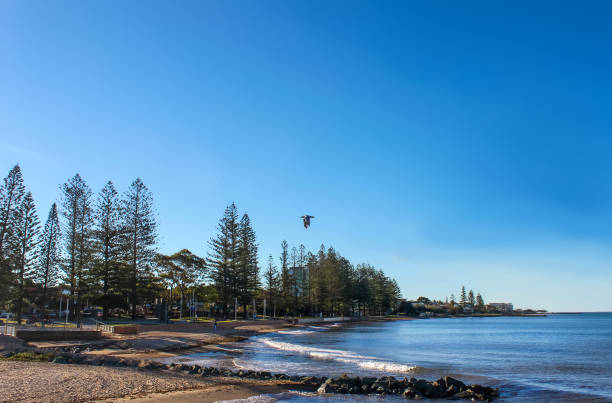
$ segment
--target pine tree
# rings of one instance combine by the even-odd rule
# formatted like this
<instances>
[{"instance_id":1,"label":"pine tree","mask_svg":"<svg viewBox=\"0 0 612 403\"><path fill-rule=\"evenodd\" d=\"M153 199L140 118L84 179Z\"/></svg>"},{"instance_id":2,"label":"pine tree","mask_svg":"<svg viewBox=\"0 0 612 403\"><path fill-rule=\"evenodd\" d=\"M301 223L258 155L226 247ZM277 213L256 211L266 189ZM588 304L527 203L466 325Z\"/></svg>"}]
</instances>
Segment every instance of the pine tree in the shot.
<instances>
[{"instance_id":1,"label":"pine tree","mask_svg":"<svg viewBox=\"0 0 612 403\"><path fill-rule=\"evenodd\" d=\"M221 299L223 316L227 317L227 309L231 299L235 296L236 272L236 268L238 256L238 215L236 205L233 203L225 209L224 213L217 226L217 235L208 242L211 249L209 253L209 261L211 269L211 277L215 285L216 290Z\"/></svg>"},{"instance_id":2,"label":"pine tree","mask_svg":"<svg viewBox=\"0 0 612 403\"><path fill-rule=\"evenodd\" d=\"M41 236L40 242L39 263L35 270L34 278L42 287L43 291L41 301L42 314L43 318L42 323L42 327L44 327L44 319L46 312L47 297L48 289L58 283L58 275L60 267L61 257L60 251L61 231L56 204L54 202L51 208Z\"/></svg>"},{"instance_id":3,"label":"pine tree","mask_svg":"<svg viewBox=\"0 0 612 403\"><path fill-rule=\"evenodd\" d=\"M289 271L290 275L291 285L291 295L293 298L293 310L294 316L298 316L299 304L298 297L300 294L300 286L299 281L301 277L300 273L301 269L298 265L299 261L298 249L292 246L290 254L290 262L291 266Z\"/></svg>"},{"instance_id":4,"label":"pine tree","mask_svg":"<svg viewBox=\"0 0 612 403\"><path fill-rule=\"evenodd\" d=\"M245 212L240 221L238 227L238 251L237 274L238 289L237 294L244 309L245 318L247 314L246 307L251 301L256 292L259 283L258 274L258 248L256 242L256 235L251 225L249 216Z\"/></svg>"},{"instance_id":5,"label":"pine tree","mask_svg":"<svg viewBox=\"0 0 612 403\"><path fill-rule=\"evenodd\" d=\"M126 261L129 266L129 287L132 319L136 319L136 310L138 303L138 294L139 288L144 287L144 283L152 274L152 265L156 256L157 226L153 203L153 198L151 193L139 177L130 186L124 197L122 209L123 221L122 226L125 232Z\"/></svg>"},{"instance_id":6,"label":"pine tree","mask_svg":"<svg viewBox=\"0 0 612 403\"><path fill-rule=\"evenodd\" d=\"M92 193L89 187L79 174L77 174L61 186L62 194L62 215L64 219L64 225L66 256L66 263L64 267L70 287L70 294L73 304L70 308L70 313L76 320L79 327L81 322L81 304L83 296L87 291L86 281L92 260L92 229L93 223L91 202Z\"/></svg>"},{"instance_id":7,"label":"pine tree","mask_svg":"<svg viewBox=\"0 0 612 403\"><path fill-rule=\"evenodd\" d=\"M93 235L95 242L96 261L94 274L95 282L101 286L102 295L103 315L104 319L108 318L110 296L111 292L118 293L118 289L121 283L121 266L122 238L121 240L122 231L120 215L121 213L121 204L116 190L112 182L108 181L98 195L94 214L95 224Z\"/></svg>"},{"instance_id":8,"label":"pine tree","mask_svg":"<svg viewBox=\"0 0 612 403\"><path fill-rule=\"evenodd\" d=\"M23 302L25 295L25 283L26 279L32 276L32 272L37 258L38 235L40 230L40 226L32 195L29 191L23 199L21 204L18 209L17 220L17 224L15 228L15 235L14 240L17 242L15 246L20 251L15 269L15 274L18 282L17 299L17 323L21 323L23 308Z\"/></svg>"},{"instance_id":9,"label":"pine tree","mask_svg":"<svg viewBox=\"0 0 612 403\"><path fill-rule=\"evenodd\" d=\"M466 293L465 286L462 286L460 297L460 305L463 307L465 307L467 301L466 298Z\"/></svg>"},{"instance_id":10,"label":"pine tree","mask_svg":"<svg viewBox=\"0 0 612 403\"><path fill-rule=\"evenodd\" d=\"M450 299L450 303L451 307L455 307L454 306L456 303L454 294L451 294Z\"/></svg>"},{"instance_id":11,"label":"pine tree","mask_svg":"<svg viewBox=\"0 0 612 403\"><path fill-rule=\"evenodd\" d=\"M272 255L269 255L268 264L267 268L264 274L265 285L267 296L270 306L271 313L275 316L276 308L276 300L279 277L278 270L274 264Z\"/></svg>"},{"instance_id":12,"label":"pine tree","mask_svg":"<svg viewBox=\"0 0 612 403\"><path fill-rule=\"evenodd\" d=\"M475 305L475 299L474 295L473 290L470 289L468 295L468 302L473 308Z\"/></svg>"},{"instance_id":13,"label":"pine tree","mask_svg":"<svg viewBox=\"0 0 612 403\"><path fill-rule=\"evenodd\" d=\"M288 261L288 244L286 240L281 241L281 253L280 257L281 273L281 295L283 310L283 314L286 315L289 310L290 299L291 293L291 277L289 272Z\"/></svg>"},{"instance_id":14,"label":"pine tree","mask_svg":"<svg viewBox=\"0 0 612 403\"><path fill-rule=\"evenodd\" d=\"M306 247L301 243L298 248L298 254L299 278L302 300L302 304L305 313L310 312L310 297L309 268L307 264L307 256Z\"/></svg>"},{"instance_id":15,"label":"pine tree","mask_svg":"<svg viewBox=\"0 0 612 403\"><path fill-rule=\"evenodd\" d=\"M476 297L476 305L478 309L478 310L482 312L484 309L484 302L482 297L480 293L478 293Z\"/></svg>"},{"instance_id":16,"label":"pine tree","mask_svg":"<svg viewBox=\"0 0 612 403\"><path fill-rule=\"evenodd\" d=\"M18 255L18 251L12 249L11 245L15 245L14 236L15 228L17 224L17 219L18 209L22 202L25 192L21 170L19 165L15 165L10 171L0 187L0 302L4 302L10 294L10 285L13 284L13 268L16 264L15 260Z\"/></svg>"}]
</instances>

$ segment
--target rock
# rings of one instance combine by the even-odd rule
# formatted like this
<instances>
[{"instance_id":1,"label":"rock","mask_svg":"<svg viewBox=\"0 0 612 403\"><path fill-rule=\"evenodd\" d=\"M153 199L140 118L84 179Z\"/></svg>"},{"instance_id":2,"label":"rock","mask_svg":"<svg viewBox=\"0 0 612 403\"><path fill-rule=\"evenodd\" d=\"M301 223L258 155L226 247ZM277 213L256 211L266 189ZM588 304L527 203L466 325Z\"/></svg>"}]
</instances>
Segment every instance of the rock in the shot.
<instances>
[{"instance_id":1,"label":"rock","mask_svg":"<svg viewBox=\"0 0 612 403\"><path fill-rule=\"evenodd\" d=\"M362 385L369 385L373 384L376 380L376 378L368 377L362 377L360 380Z\"/></svg>"},{"instance_id":2,"label":"rock","mask_svg":"<svg viewBox=\"0 0 612 403\"><path fill-rule=\"evenodd\" d=\"M421 379L413 383L413 387L424 395L428 397L437 398L445 396L446 388L437 382L430 382Z\"/></svg>"},{"instance_id":3,"label":"rock","mask_svg":"<svg viewBox=\"0 0 612 403\"><path fill-rule=\"evenodd\" d=\"M323 394L324 393L331 393L335 392L335 388L332 385L332 381L331 379L327 379L324 383L323 382L319 388L318 387L317 393Z\"/></svg>"},{"instance_id":4,"label":"rock","mask_svg":"<svg viewBox=\"0 0 612 403\"><path fill-rule=\"evenodd\" d=\"M445 387L445 388L449 388L452 385L456 387L459 391L464 389L465 388L465 384L464 383L449 376L445 376L437 381L439 383Z\"/></svg>"},{"instance_id":5,"label":"rock","mask_svg":"<svg viewBox=\"0 0 612 403\"><path fill-rule=\"evenodd\" d=\"M423 379L416 380L418 379L411 378L410 382L414 388L418 390L423 393L425 392L430 385L430 383Z\"/></svg>"},{"instance_id":6,"label":"rock","mask_svg":"<svg viewBox=\"0 0 612 403\"><path fill-rule=\"evenodd\" d=\"M304 376L300 377L299 381L304 384L311 384L318 383L316 378L311 376Z\"/></svg>"},{"instance_id":7,"label":"rock","mask_svg":"<svg viewBox=\"0 0 612 403\"><path fill-rule=\"evenodd\" d=\"M120 358L118 364L117 362L117 366L122 367L130 367L132 362L132 360L125 358Z\"/></svg>"},{"instance_id":8,"label":"rock","mask_svg":"<svg viewBox=\"0 0 612 403\"><path fill-rule=\"evenodd\" d=\"M405 398L413 398L416 394L416 393L415 389L411 387L406 387L408 388L404 389L403 393L402 393Z\"/></svg>"},{"instance_id":9,"label":"rock","mask_svg":"<svg viewBox=\"0 0 612 403\"><path fill-rule=\"evenodd\" d=\"M92 365L97 366L101 365L101 361L100 357L98 357L88 356L90 357L86 357L81 360L81 363L88 365Z\"/></svg>"},{"instance_id":10,"label":"rock","mask_svg":"<svg viewBox=\"0 0 612 403\"><path fill-rule=\"evenodd\" d=\"M53 360L52 362L54 363L61 364L67 364L68 362L68 360L63 356L56 356Z\"/></svg>"},{"instance_id":11,"label":"rock","mask_svg":"<svg viewBox=\"0 0 612 403\"><path fill-rule=\"evenodd\" d=\"M445 396L452 396L460 392L460 389L456 386L453 384L452 384L446 389Z\"/></svg>"},{"instance_id":12,"label":"rock","mask_svg":"<svg viewBox=\"0 0 612 403\"><path fill-rule=\"evenodd\" d=\"M130 348L130 344L129 343L125 341L121 341L121 342L116 343L116 347L120 349L126 349Z\"/></svg>"}]
</instances>

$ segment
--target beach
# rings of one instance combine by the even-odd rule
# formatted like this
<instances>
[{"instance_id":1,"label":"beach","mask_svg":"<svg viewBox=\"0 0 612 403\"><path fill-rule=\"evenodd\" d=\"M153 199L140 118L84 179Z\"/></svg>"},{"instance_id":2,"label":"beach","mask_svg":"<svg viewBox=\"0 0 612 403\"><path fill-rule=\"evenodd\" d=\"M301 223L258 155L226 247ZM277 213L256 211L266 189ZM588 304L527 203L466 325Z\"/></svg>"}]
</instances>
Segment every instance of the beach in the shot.
<instances>
[{"instance_id":1,"label":"beach","mask_svg":"<svg viewBox=\"0 0 612 403\"><path fill-rule=\"evenodd\" d=\"M609 391L609 347L612 322L611 314L584 314L531 317L448 318L410 321L382 320L345 323L321 323L297 325L282 321L230 322L222 324L215 330L205 325L178 325L171 331L167 329L147 332L134 336L122 336L96 342L33 343L63 356L61 363L0 361L0 394L7 401L98 401L123 399L146 402L230 400L262 395L270 400L282 395L282 401L329 400L332 395L314 393L333 377L333 383L323 391L337 393L359 393L362 401L380 401L380 379L390 376L403 381L386 389L391 395L404 393L404 388L414 386L417 378L434 384L447 375L470 384L486 385L501 390L497 401L612 401Z\"/></svg>"},{"instance_id":2,"label":"beach","mask_svg":"<svg viewBox=\"0 0 612 403\"><path fill-rule=\"evenodd\" d=\"M244 398L255 395L284 392L288 390L305 389L300 384L284 381L262 381L219 378L206 378L167 371L151 371L128 368L118 368L37 362L0 361L0 401L16 401L47 402L122 401L143 402L147 401L166 402L179 398L183 401L211 402L222 400Z\"/></svg>"},{"instance_id":3,"label":"beach","mask_svg":"<svg viewBox=\"0 0 612 403\"><path fill-rule=\"evenodd\" d=\"M97 365L81 365L44 362L0 361L0 401L72 402L95 401L149 401L164 402L173 400L207 402L244 398L255 395L277 393L293 390L314 391L313 387L286 380L260 380L218 377L204 377L178 372L125 367L119 368ZM163 330L154 330L131 336L117 336L97 341L42 342L30 343L29 347L55 351L69 351L81 353L92 358L113 357L126 360L156 360L178 356L187 352L199 352L217 350L220 345L242 341L251 336L296 327L285 320L221 322L215 330L211 323L173 325ZM23 349L25 344L17 339L0 336L0 352Z\"/></svg>"}]
</instances>

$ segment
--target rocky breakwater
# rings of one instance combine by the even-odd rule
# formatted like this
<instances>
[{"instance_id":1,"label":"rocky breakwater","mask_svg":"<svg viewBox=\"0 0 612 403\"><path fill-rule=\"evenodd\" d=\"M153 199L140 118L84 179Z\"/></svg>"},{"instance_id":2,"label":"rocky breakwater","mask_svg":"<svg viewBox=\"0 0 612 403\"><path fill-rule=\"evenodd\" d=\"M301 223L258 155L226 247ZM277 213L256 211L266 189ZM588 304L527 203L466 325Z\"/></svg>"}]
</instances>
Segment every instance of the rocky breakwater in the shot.
<instances>
[{"instance_id":1,"label":"rocky breakwater","mask_svg":"<svg viewBox=\"0 0 612 403\"><path fill-rule=\"evenodd\" d=\"M359 377L351 377L347 375L333 378L327 378L319 388L318 393L365 394L376 394L385 395L389 394L402 395L408 399L437 399L441 398L450 399L467 399L475 401L491 401L499 395L499 389L478 385L467 385L460 381L448 376L439 379L435 381L428 381L423 379L407 378L399 379L389 376L385 376L377 378Z\"/></svg>"}]
</instances>

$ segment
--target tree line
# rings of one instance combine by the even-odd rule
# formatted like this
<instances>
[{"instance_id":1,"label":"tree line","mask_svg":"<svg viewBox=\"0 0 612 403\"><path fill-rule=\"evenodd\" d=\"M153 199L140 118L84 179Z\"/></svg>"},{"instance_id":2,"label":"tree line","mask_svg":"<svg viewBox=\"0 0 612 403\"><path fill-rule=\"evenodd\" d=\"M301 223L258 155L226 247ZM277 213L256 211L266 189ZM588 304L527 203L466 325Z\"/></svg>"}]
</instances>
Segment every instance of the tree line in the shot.
<instances>
[{"instance_id":1,"label":"tree line","mask_svg":"<svg viewBox=\"0 0 612 403\"><path fill-rule=\"evenodd\" d=\"M463 285L460 292L460 298L458 304L462 309L468 306L472 308L478 312L485 312L485 304L483 299L480 293L475 296L474 292L470 289L466 294L466 289ZM447 299L447 303L453 308L457 303L454 294L451 294L450 299L450 303Z\"/></svg>"},{"instance_id":2,"label":"tree line","mask_svg":"<svg viewBox=\"0 0 612 403\"><path fill-rule=\"evenodd\" d=\"M277 267L272 256L268 256L268 261L264 274L264 292L271 305L270 309L275 314L301 316L315 316L340 315L349 316L384 315L396 310L401 294L397 281L386 276L382 270L378 270L368 264L353 265L348 259L340 255L333 247L326 248L323 244L316 253L311 253L302 245L290 249L287 242L283 240Z\"/></svg>"},{"instance_id":3,"label":"tree line","mask_svg":"<svg viewBox=\"0 0 612 403\"><path fill-rule=\"evenodd\" d=\"M226 317L239 305L246 317L248 306L255 310L266 299L269 315L352 315L383 314L394 310L401 295L397 283L370 265L362 264L354 266L332 248L321 247L317 253L308 252L303 245L290 248L283 240L277 266L271 255L262 273L258 263L258 246L249 215L245 213L240 216L234 202L227 207L218 223L215 236L208 241L209 252L204 258L184 249L170 255L158 253L157 217L153 203L153 195L140 178L135 179L121 195L110 180L95 194L78 173L60 186L60 202L51 204L45 223L41 226L32 194L26 190L20 166L16 165L9 172L0 186L0 304L11 309L21 324L25 306L37 306L43 315L52 298L56 302L60 291L66 292L70 302L68 315L80 325L85 301L102 305L104 318L108 317L111 310L118 308L128 310L134 319L145 303L152 304L162 299L172 302L179 299L182 314L186 296L191 295L214 306L219 315Z\"/></svg>"},{"instance_id":4,"label":"tree line","mask_svg":"<svg viewBox=\"0 0 612 403\"><path fill-rule=\"evenodd\" d=\"M32 193L26 190L20 166L16 165L10 171L0 187L0 285L0 297L4 306L12 301L18 322L22 320L24 300L35 301L43 312L48 302L48 291L61 283L69 291L70 305L70 315L80 324L84 298L97 298L107 312L114 299L128 296L133 318L139 301L140 292L154 275L153 265L156 256L157 226L152 201L152 195L140 178L133 181L121 197L113 184L109 180L95 197L85 180L78 173L60 186L60 203L51 204L45 225L41 228Z\"/></svg>"}]
</instances>

